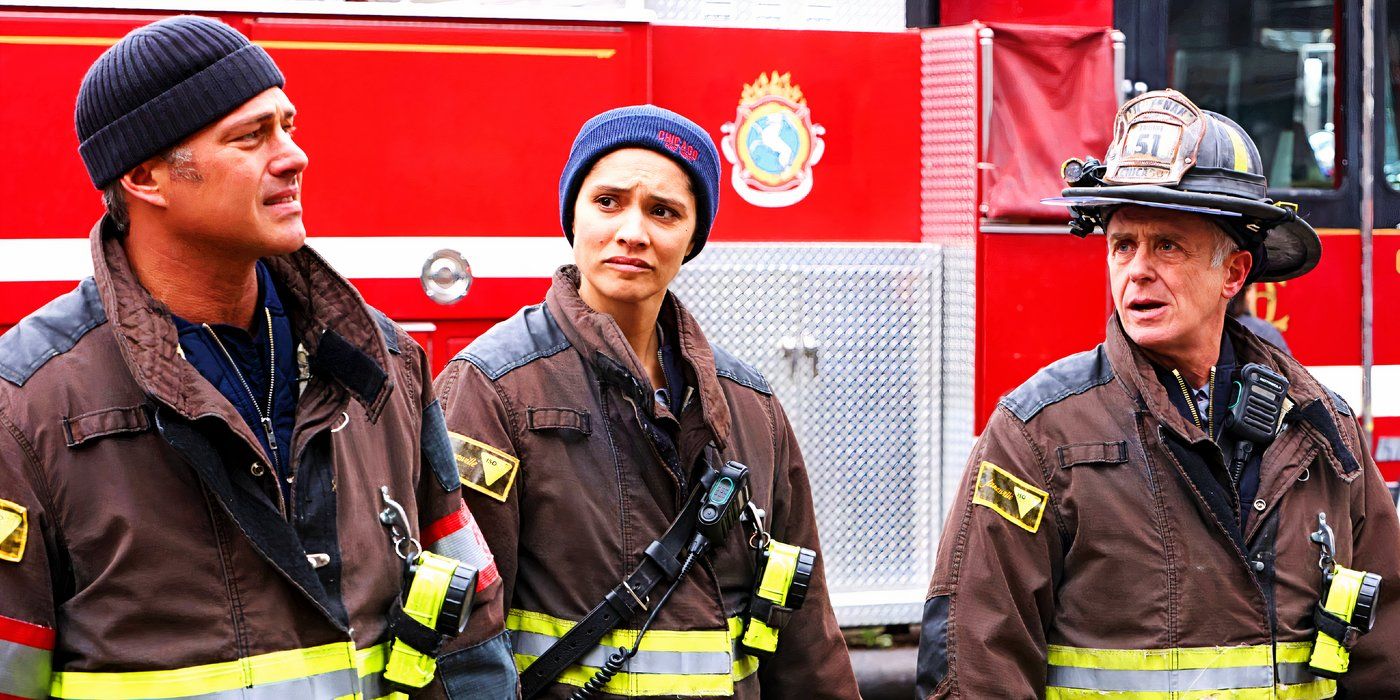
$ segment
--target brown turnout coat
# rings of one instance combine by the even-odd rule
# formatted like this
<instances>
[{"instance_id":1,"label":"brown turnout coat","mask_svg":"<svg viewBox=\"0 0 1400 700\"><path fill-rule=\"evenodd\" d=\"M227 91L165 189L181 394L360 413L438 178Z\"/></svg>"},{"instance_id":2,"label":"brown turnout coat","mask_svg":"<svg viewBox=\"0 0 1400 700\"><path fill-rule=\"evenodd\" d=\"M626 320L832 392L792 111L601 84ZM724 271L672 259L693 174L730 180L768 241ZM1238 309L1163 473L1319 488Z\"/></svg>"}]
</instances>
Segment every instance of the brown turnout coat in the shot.
<instances>
[{"instance_id":1,"label":"brown turnout coat","mask_svg":"<svg viewBox=\"0 0 1400 700\"><path fill-rule=\"evenodd\" d=\"M50 677L78 682L73 674L169 671L334 644L366 649L387 641L386 615L401 586L402 568L378 519L381 485L406 508L415 536L436 521L440 532L454 530L452 518L470 523L462 502L423 351L400 329L366 305L355 290L309 249L264 261L287 290L283 296L296 336L309 356L309 376L298 404L292 450L294 498L286 504L262 447L232 405L177 352L177 335L169 310L139 285L120 241L104 234L101 222L91 234L95 274L0 337L0 502L0 509L24 513L28 541L18 560L0 560L0 692L27 698L48 695ZM499 636L498 663L506 660L499 584L480 590L468 633L455 645L491 657L488 641ZM368 678L366 697L385 689ZM283 696L314 697L304 690L285 690ZM193 695L204 679L180 686ZM471 530L456 527L455 544ZM111 686L101 685L97 695L115 694Z\"/></svg>"},{"instance_id":2,"label":"brown turnout coat","mask_svg":"<svg viewBox=\"0 0 1400 700\"><path fill-rule=\"evenodd\" d=\"M1338 564L1384 576L1376 626L1351 652L1351 670L1339 683L1354 698L1400 698L1400 524L1392 501L1348 407L1291 358L1227 320L1239 363L1262 362L1289 378L1292 407L1262 458L1258 497L1244 532L1225 527L1236 518L1219 448L1174 408L1144 354L1128 339L1114 316L1103 345L1052 364L1003 399L971 454L956 505L947 520L926 605L920 664L921 697L1189 697L1185 695L1068 694L1094 677L1160 688L1167 672L1123 673L1156 661L1189 669L1169 681L1177 691L1208 678L1264 688L1248 695L1221 692L1220 697L1329 697L1328 684L1306 673L1307 654L1314 636L1313 607L1323 591L1318 546L1308 539L1323 511L1336 535ZM1245 646L1261 647L1252 672L1231 668L1225 660ZM990 463L1022 482L993 478L1001 491L1023 491L1005 498L986 483ZM1082 650L1183 650L1164 654L1100 653ZM1111 659L1127 664L1105 673L1072 666L1112 666ZM1030 508L1024 513L1014 505L1018 497ZM1008 508L1005 516L986 502Z\"/></svg>"},{"instance_id":3,"label":"brown turnout coat","mask_svg":"<svg viewBox=\"0 0 1400 700\"><path fill-rule=\"evenodd\" d=\"M650 422L641 412L655 410L659 422L678 420L656 402L648 375L613 319L588 307L578 295L579 271L568 265L557 272L544 303L528 307L473 342L448 365L436 383L455 442L467 448L458 457L475 464L476 442L518 463L518 473L500 477L496 485L514 479L506 493L464 470L465 494L500 565L518 665L530 662L548 638L538 633L542 621L565 626L578 621L635 567L648 544L663 535L689 494L647 434ZM712 444L723 458L749 466L754 501L768 513L768 530L780 541L820 550L811 493L801 453L780 404L761 375L706 340L696 322L675 297L667 295L661 321L676 332L688 385L694 387L678 421L678 460L693 485L697 463ZM858 698L848 654L830 606L820 556L807 600L782 631L777 655L735 683L731 693L737 698ZM752 557L739 527L691 573L659 615L654 630L724 633L731 619L740 616L752 587ZM688 694L679 683L659 692L636 677L617 682L631 695ZM565 698L575 686L557 683L544 695ZM592 675L575 666L575 685Z\"/></svg>"}]
</instances>

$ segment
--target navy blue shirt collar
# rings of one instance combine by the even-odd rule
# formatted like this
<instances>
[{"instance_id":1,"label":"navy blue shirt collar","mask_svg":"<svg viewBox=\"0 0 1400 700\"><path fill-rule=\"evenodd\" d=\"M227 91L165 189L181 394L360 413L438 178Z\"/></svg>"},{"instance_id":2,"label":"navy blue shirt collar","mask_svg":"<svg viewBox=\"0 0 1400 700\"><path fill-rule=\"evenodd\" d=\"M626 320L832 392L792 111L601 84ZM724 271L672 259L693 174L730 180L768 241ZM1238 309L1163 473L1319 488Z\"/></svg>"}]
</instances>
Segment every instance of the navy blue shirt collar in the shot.
<instances>
[{"instance_id":1,"label":"navy blue shirt collar","mask_svg":"<svg viewBox=\"0 0 1400 700\"><path fill-rule=\"evenodd\" d=\"M255 266L258 283L258 299L251 329L222 324L196 324L174 315L180 347L185 357L234 407L258 440L277 473L286 476L290 475L288 460L295 421L296 397L296 350L290 321L285 312L275 281L266 265L259 261ZM271 437L262 422L262 415L269 415L273 428ZM269 378L269 354L275 349L276 366ZM270 382L274 385L272 405L267 405ZM270 317L273 334L269 343L268 324ZM286 479L281 479L284 491L288 489Z\"/></svg>"}]
</instances>

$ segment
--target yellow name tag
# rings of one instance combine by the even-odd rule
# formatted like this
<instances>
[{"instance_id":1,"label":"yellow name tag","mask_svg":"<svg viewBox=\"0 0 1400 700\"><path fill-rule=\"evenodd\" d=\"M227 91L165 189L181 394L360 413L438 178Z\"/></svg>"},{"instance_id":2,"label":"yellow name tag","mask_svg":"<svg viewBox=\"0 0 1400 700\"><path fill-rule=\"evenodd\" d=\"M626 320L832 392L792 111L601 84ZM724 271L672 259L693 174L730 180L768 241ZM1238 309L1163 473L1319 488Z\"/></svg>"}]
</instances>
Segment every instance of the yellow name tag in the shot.
<instances>
[{"instance_id":1,"label":"yellow name tag","mask_svg":"<svg viewBox=\"0 0 1400 700\"><path fill-rule=\"evenodd\" d=\"M28 535L27 512L26 508L10 501L0 500L0 560L12 562L20 562L24 553Z\"/></svg>"},{"instance_id":2,"label":"yellow name tag","mask_svg":"<svg viewBox=\"0 0 1400 700\"><path fill-rule=\"evenodd\" d=\"M518 459L502 450L449 430L449 436L453 445L457 469L464 485L502 502L506 501L519 467Z\"/></svg>"},{"instance_id":3,"label":"yellow name tag","mask_svg":"<svg viewBox=\"0 0 1400 700\"><path fill-rule=\"evenodd\" d=\"M988 507L1019 527L1033 533L1038 531L1048 498L1048 494L1011 474L990 462L984 460L979 467L976 486L973 493L973 503Z\"/></svg>"}]
</instances>

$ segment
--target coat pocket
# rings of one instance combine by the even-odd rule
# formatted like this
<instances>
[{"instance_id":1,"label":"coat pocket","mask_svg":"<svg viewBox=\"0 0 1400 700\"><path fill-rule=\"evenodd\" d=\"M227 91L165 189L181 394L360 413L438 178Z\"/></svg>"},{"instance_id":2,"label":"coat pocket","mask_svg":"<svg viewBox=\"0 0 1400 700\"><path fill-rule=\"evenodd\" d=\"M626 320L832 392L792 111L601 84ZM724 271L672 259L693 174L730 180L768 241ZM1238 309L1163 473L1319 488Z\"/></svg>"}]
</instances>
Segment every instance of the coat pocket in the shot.
<instances>
[{"instance_id":1,"label":"coat pocket","mask_svg":"<svg viewBox=\"0 0 1400 700\"><path fill-rule=\"evenodd\" d=\"M68 447L77 447L91 440L110 435L145 432L151 428L150 417L146 406L102 408L101 409L62 419L65 440Z\"/></svg>"},{"instance_id":2,"label":"coat pocket","mask_svg":"<svg viewBox=\"0 0 1400 700\"><path fill-rule=\"evenodd\" d=\"M589 411L563 407L532 407L527 408L527 428L535 432L553 432L567 439L579 439L591 435L591 423Z\"/></svg>"},{"instance_id":3,"label":"coat pocket","mask_svg":"<svg viewBox=\"0 0 1400 700\"><path fill-rule=\"evenodd\" d=\"M1056 453L1060 467L1064 469L1078 466L1097 465L1112 465L1126 463L1128 459L1127 443L1123 441L1114 442L1090 442L1067 444L1057 448Z\"/></svg>"}]
</instances>

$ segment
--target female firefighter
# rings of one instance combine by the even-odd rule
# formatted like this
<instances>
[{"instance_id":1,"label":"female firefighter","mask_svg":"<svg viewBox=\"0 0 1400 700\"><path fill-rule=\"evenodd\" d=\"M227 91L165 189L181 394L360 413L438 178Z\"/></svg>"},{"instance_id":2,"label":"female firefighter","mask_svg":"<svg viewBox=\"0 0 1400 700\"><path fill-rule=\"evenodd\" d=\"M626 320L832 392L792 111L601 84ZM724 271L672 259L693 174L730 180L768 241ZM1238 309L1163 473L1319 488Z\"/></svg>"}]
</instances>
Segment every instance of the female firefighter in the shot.
<instances>
[{"instance_id":1,"label":"female firefighter","mask_svg":"<svg viewBox=\"0 0 1400 700\"><path fill-rule=\"evenodd\" d=\"M479 338L452 360L436 380L470 507L497 559L504 588L513 648L526 698L684 696L762 698L858 698L849 658L828 600L807 472L783 409L760 373L707 341L695 319L667 288L682 265L702 251L718 208L720 166L715 146L703 129L678 114L646 104L612 110L585 122L571 149L558 189L562 224L576 263L559 269L543 302L523 309Z\"/></svg>"}]
</instances>

